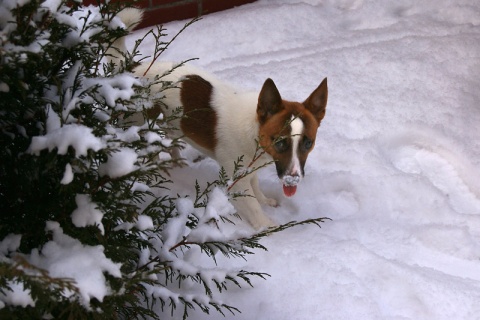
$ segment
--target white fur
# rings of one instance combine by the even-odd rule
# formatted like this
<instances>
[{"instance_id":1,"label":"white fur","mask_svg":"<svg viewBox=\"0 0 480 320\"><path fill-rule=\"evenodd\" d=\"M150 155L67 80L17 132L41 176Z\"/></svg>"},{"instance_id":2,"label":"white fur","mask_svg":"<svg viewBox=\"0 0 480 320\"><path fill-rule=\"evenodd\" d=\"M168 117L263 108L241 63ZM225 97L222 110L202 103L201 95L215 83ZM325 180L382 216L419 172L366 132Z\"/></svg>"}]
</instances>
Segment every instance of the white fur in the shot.
<instances>
[{"instance_id":1,"label":"white fur","mask_svg":"<svg viewBox=\"0 0 480 320\"><path fill-rule=\"evenodd\" d=\"M238 92L228 85L222 82L215 77L191 66L186 65L177 69L172 73L164 77L163 80L176 82L188 75L194 74L200 76L209 82L213 87L211 105L217 115L217 145L214 152L204 149L186 137L182 138L187 142L202 152L218 161L231 177L234 172L234 163L240 156L244 155L243 166L248 165L252 160L257 149L256 139L259 133L259 125L256 119L256 112L259 92ZM235 183L232 192L246 192L247 196L237 198L234 203L240 215L247 220L256 229L275 225L273 221L265 215L259 203L273 206L277 206L277 201L266 197L259 188L257 174L254 172ZM165 97L162 101L170 108L166 112L168 117L168 113L181 105L179 89L169 89L164 91ZM156 62L145 75L146 78L152 78L172 68L174 64L163 62ZM257 167L263 166L273 159L265 153L252 166ZM143 75L149 65L145 64L138 67L134 72L138 75ZM160 84L156 90L161 90Z\"/></svg>"},{"instance_id":2,"label":"white fur","mask_svg":"<svg viewBox=\"0 0 480 320\"><path fill-rule=\"evenodd\" d=\"M300 162L298 156L300 139L301 139L304 128L304 123L300 118L292 116L293 118L290 125L291 125L292 150L292 156L291 163L287 172L287 175L294 176L302 177L302 172Z\"/></svg>"},{"instance_id":3,"label":"white fur","mask_svg":"<svg viewBox=\"0 0 480 320\"><path fill-rule=\"evenodd\" d=\"M257 107L259 92L239 92L210 74L188 65L176 69L170 74L165 75L162 80L178 83L186 76L194 74L203 78L213 86L211 105L218 117L216 130L218 142L214 152L204 149L184 136L184 140L207 155L217 160L229 175L233 175L234 163L240 156L244 156L244 166L248 165L253 159L257 146L256 142L259 132L259 125L257 121ZM266 197L260 190L257 176L254 172L246 177L236 182L232 191L237 192L246 192L248 196L236 198L235 204L238 213L257 229L276 225L273 221L265 215L261 207L260 203L277 207L277 201ZM169 62L156 62L150 67L150 62L146 62L136 68L135 75L152 79L165 74L172 69L175 65ZM162 91L165 97L162 101L168 106L168 110L163 110L166 116L181 105L180 90L175 88ZM132 24L137 18L141 19L134 10L123 13L122 18ZM266 153L252 165L255 167L260 167L273 160ZM159 84L152 87L152 91L161 92L163 87ZM299 168L298 159L294 163L294 168ZM123 43L118 43L116 47L122 47ZM180 128L179 122L175 126Z\"/></svg>"}]
</instances>

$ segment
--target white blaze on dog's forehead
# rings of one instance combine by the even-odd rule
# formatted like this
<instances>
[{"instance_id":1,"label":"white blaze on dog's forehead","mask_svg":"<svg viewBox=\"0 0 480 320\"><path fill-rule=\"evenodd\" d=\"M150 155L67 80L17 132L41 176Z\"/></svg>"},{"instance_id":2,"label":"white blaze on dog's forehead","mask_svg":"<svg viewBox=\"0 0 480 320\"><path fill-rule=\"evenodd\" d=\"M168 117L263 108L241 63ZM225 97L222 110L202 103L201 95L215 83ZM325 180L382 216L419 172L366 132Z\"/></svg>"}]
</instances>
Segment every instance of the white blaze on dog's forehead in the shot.
<instances>
[{"instance_id":1,"label":"white blaze on dog's forehead","mask_svg":"<svg viewBox=\"0 0 480 320\"><path fill-rule=\"evenodd\" d=\"M290 124L291 128L292 150L292 157L290 166L287 175L296 175L300 176L302 173L298 156L298 148L302 134L304 129L304 125L303 121L299 118L292 115L292 120Z\"/></svg>"},{"instance_id":2,"label":"white blaze on dog's forehead","mask_svg":"<svg viewBox=\"0 0 480 320\"><path fill-rule=\"evenodd\" d=\"M292 115L292 119L290 124L291 126L291 131L292 139L299 137L303 132L304 125L302 120L299 118Z\"/></svg>"}]
</instances>

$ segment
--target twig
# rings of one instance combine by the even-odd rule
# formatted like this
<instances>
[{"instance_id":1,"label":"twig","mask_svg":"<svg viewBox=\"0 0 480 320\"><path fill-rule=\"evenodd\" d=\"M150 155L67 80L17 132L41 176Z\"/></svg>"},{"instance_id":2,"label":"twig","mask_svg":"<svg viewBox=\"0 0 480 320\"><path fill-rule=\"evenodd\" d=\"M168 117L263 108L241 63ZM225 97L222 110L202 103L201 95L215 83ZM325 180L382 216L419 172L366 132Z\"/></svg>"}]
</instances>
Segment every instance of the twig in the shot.
<instances>
[{"instance_id":1,"label":"twig","mask_svg":"<svg viewBox=\"0 0 480 320\"><path fill-rule=\"evenodd\" d=\"M200 20L202 18L197 18L193 19L189 22L185 24L179 32L169 41L165 43L160 43L166 45L163 47L159 48L158 45L158 36L156 39L157 44L155 48L155 52L154 53L153 58L148 67L144 73L143 76L147 76L146 75L149 71L155 62L159 57L182 32L188 27L192 24ZM158 30L159 36L161 36L162 27L161 25L157 30Z\"/></svg>"},{"instance_id":2,"label":"twig","mask_svg":"<svg viewBox=\"0 0 480 320\"><path fill-rule=\"evenodd\" d=\"M263 148L259 147L258 146L254 156L250 162L247 166L246 169L252 168L253 165L259 158L265 154L265 150ZM239 176L235 178L234 182L227 188L227 192L230 191L237 182L244 178L252 172L248 172L248 170L245 170L245 172ZM259 169L260 167L258 168L254 168L254 170ZM261 148L261 152L257 152L260 150ZM271 162L267 163L268 164Z\"/></svg>"}]
</instances>

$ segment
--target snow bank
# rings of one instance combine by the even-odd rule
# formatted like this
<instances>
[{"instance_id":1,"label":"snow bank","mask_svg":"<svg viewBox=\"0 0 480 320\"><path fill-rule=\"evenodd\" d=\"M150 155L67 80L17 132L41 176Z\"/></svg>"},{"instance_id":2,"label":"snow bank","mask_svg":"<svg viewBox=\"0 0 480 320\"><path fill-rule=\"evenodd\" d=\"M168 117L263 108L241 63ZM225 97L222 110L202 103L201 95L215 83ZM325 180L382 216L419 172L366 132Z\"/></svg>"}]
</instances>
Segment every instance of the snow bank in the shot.
<instances>
[{"instance_id":1,"label":"snow bank","mask_svg":"<svg viewBox=\"0 0 480 320\"><path fill-rule=\"evenodd\" d=\"M306 164L306 177L302 180L294 197L282 200L279 208L263 208L277 222L324 216L333 218L321 228L301 227L271 236L262 243L270 250L250 257L243 267L269 273L273 276L265 282L254 281L255 288L250 290L229 290L225 302L240 308L243 312L236 319L473 319L479 317L480 278L480 140L478 125L480 121L480 77L480 5L467 1L430 0L426 1L330 0L262 0L251 4L207 16L192 26L173 43L162 59L175 61L199 56L193 63L240 87L258 90L267 77L274 79L283 98L303 101L326 75L329 80L329 99L326 116L319 130L315 148ZM208 159L175 171L174 192L181 191L194 177L202 183L216 178L217 166ZM261 172L261 184L267 195L281 199L281 188L273 167ZM184 25L183 21L165 25L172 35ZM197 319L224 319L197 313L191 316ZM153 48L146 43L141 47L145 55L151 55ZM243 263L219 259L217 263L232 266Z\"/></svg>"}]
</instances>

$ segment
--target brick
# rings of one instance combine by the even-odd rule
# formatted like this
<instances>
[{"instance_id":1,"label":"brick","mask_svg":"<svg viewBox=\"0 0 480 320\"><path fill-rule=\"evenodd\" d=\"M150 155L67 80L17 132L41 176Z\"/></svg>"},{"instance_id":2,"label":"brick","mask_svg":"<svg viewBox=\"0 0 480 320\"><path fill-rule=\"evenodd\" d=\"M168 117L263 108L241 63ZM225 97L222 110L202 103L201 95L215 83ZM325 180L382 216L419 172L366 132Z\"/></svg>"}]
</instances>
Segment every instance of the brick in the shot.
<instances>
[{"instance_id":1,"label":"brick","mask_svg":"<svg viewBox=\"0 0 480 320\"><path fill-rule=\"evenodd\" d=\"M207 14L224 10L245 4L254 2L256 0L231 0L227 1L223 0L202 0L202 14Z\"/></svg>"},{"instance_id":2,"label":"brick","mask_svg":"<svg viewBox=\"0 0 480 320\"><path fill-rule=\"evenodd\" d=\"M140 0L136 1L133 3L133 1L125 0L111 0L110 3L117 3L122 5L125 6L127 5L132 6L132 3L136 7L144 8L148 8L150 5L150 0ZM83 5L87 6L90 5L98 5L99 1L99 0L82 0ZM105 4L105 0L100 0L100 2Z\"/></svg>"},{"instance_id":3,"label":"brick","mask_svg":"<svg viewBox=\"0 0 480 320\"><path fill-rule=\"evenodd\" d=\"M142 0L135 2L135 6L145 9L144 19L137 28L143 28L172 21L179 20L191 19L198 16L220 11L256 1L257 0ZM107 1L105 0L82 0L83 4L87 5L92 4L96 4L100 1ZM129 4L131 5L133 1L127 0L110 0L113 2Z\"/></svg>"},{"instance_id":4,"label":"brick","mask_svg":"<svg viewBox=\"0 0 480 320\"><path fill-rule=\"evenodd\" d=\"M152 9L145 11L143 20L137 28L142 28L146 27L160 24L171 21L187 19L193 18L198 16L198 7L196 2L194 3L186 3L170 7L161 7Z\"/></svg>"},{"instance_id":5,"label":"brick","mask_svg":"<svg viewBox=\"0 0 480 320\"><path fill-rule=\"evenodd\" d=\"M195 0L152 0L152 5L153 7L165 5L166 6L172 6L181 5L189 2L193 2L197 3L199 1Z\"/></svg>"},{"instance_id":6,"label":"brick","mask_svg":"<svg viewBox=\"0 0 480 320\"><path fill-rule=\"evenodd\" d=\"M135 1L134 6L140 8L149 8L150 6L150 0L137 0L139 1ZM130 4L131 6L131 2L127 2Z\"/></svg>"},{"instance_id":7,"label":"brick","mask_svg":"<svg viewBox=\"0 0 480 320\"><path fill-rule=\"evenodd\" d=\"M98 3L98 1L94 0L83 0L82 3L82 4L86 6L93 5L97 5Z\"/></svg>"}]
</instances>

